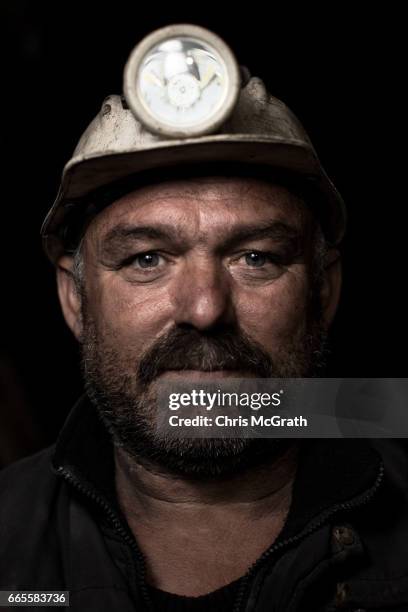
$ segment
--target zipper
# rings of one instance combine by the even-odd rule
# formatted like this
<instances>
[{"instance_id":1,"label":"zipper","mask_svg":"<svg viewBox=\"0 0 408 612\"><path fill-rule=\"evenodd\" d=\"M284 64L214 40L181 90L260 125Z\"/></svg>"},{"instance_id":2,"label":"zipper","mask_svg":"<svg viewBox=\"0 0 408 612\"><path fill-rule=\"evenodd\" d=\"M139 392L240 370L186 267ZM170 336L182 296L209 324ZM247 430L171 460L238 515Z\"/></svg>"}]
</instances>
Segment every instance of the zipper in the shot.
<instances>
[{"instance_id":1,"label":"zipper","mask_svg":"<svg viewBox=\"0 0 408 612\"><path fill-rule=\"evenodd\" d=\"M151 601L148 592L145 579L146 573L146 568L144 556L140 550L135 539L123 525L123 523L119 517L112 509L106 500L89 487L84 485L75 474L61 466L57 470L58 475L62 476L67 481L75 488L102 509L117 532L122 538L132 549L138 570L137 575L138 585L145 603L148 610L152 609Z\"/></svg>"},{"instance_id":2,"label":"zipper","mask_svg":"<svg viewBox=\"0 0 408 612\"><path fill-rule=\"evenodd\" d=\"M332 506L331 508L323 512L302 531L298 534L275 544L265 551L250 568L242 579L233 608L233 612L244 612L243 604L244 602L244 596L249 584L261 565L271 557L275 553L298 543L321 527L331 518L336 514L343 511L348 512L360 507L371 501L382 483L384 475L384 464L381 462L378 475L374 484L368 491L346 502Z\"/></svg>"}]
</instances>

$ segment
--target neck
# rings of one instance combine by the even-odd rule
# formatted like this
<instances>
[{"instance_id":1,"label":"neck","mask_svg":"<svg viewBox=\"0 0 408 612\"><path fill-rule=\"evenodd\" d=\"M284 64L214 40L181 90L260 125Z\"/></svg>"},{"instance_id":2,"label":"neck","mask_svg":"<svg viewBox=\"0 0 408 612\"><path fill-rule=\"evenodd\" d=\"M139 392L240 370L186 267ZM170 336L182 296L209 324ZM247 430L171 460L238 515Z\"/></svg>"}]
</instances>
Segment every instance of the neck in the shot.
<instances>
[{"instance_id":1,"label":"neck","mask_svg":"<svg viewBox=\"0 0 408 612\"><path fill-rule=\"evenodd\" d=\"M146 557L149 581L157 587L181 594L196 595L216 589L241 576L263 551L271 545L281 531L290 506L292 488L297 464L297 448L294 444L285 453L270 464L252 468L243 473L223 479L201 481L177 477L155 466L145 467L130 457L121 449L115 450L116 485L119 502L130 527ZM195 575L193 567L200 567L199 575ZM190 577L189 581L185 581L186 571Z\"/></svg>"},{"instance_id":2,"label":"neck","mask_svg":"<svg viewBox=\"0 0 408 612\"><path fill-rule=\"evenodd\" d=\"M175 475L158 466L139 463L120 448L116 448L115 453L116 485L120 500L144 501L143 507L145 512L150 509L154 512L160 508L169 509L186 504L193 506L223 504L233 507L242 504L253 506L262 505L268 500L278 507L286 498L296 471L297 461L297 446L293 445L283 454L270 463L255 467L226 478L197 479ZM149 502L146 507L145 502Z\"/></svg>"}]
</instances>

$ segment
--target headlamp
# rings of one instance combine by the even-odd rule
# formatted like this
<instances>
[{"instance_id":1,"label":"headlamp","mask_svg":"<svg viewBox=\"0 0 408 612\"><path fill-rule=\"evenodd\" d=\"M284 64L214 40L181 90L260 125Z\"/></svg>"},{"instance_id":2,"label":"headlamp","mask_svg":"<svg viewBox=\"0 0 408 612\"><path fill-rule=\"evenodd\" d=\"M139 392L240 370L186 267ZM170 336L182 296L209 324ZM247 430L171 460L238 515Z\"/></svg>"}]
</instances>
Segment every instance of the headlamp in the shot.
<instances>
[{"instance_id":1,"label":"headlamp","mask_svg":"<svg viewBox=\"0 0 408 612\"><path fill-rule=\"evenodd\" d=\"M160 29L147 36L133 50L126 65L124 75L124 95L129 107L137 118L148 130L168 137L183 138L205 134L215 131L229 116L237 101L240 84L239 68L234 56L228 46L216 35L201 27L190 25L175 25Z\"/></svg>"}]
</instances>

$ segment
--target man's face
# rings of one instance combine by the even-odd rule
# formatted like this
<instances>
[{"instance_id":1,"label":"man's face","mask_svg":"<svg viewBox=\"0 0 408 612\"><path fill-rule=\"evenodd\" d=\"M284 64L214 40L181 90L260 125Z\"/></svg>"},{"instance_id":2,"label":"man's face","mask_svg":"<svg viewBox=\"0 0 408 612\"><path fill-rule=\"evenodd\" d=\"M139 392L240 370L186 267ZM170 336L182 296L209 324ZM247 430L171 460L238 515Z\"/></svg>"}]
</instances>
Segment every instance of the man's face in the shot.
<instances>
[{"instance_id":1,"label":"man's face","mask_svg":"<svg viewBox=\"0 0 408 612\"><path fill-rule=\"evenodd\" d=\"M192 380L222 377L306 376L313 373L321 357L325 328L320 301L313 292L320 290L312 278L314 243L312 218L305 204L287 189L258 179L209 177L168 182L139 189L118 200L98 215L87 229L83 246L83 274L80 292L76 294L66 275L60 274L60 295L67 321L82 344L83 366L88 393L124 450L140 459L160 461L180 472L208 475L235 469L274 449L274 441L232 440L215 441L181 440L178 448L167 444L155 431L155 389L158 381L175 379ZM214 446L218 444L219 461L214 459ZM72 265L66 257L61 267ZM68 290L71 309L65 303Z\"/></svg>"}]
</instances>

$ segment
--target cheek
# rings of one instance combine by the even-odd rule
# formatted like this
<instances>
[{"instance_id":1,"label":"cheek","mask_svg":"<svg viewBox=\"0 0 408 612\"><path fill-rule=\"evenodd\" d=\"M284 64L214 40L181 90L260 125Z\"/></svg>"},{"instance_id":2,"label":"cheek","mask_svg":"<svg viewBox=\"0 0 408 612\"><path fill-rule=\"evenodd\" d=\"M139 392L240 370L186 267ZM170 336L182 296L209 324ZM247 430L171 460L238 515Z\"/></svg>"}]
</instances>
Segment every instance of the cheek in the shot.
<instances>
[{"instance_id":1,"label":"cheek","mask_svg":"<svg viewBox=\"0 0 408 612\"><path fill-rule=\"evenodd\" d=\"M126 282L115 274L107 273L91 282L88 293L87 292L90 311L101 333L108 334L118 342L126 346L130 340L133 346L137 346L141 349L145 348L162 333L166 325L171 307L168 292L163 288L148 286L136 286Z\"/></svg>"},{"instance_id":2,"label":"cheek","mask_svg":"<svg viewBox=\"0 0 408 612\"><path fill-rule=\"evenodd\" d=\"M304 330L307 318L307 303L309 292L309 283L303 266L298 265L293 268L298 268L285 274L275 282L261 288L241 293L237 299L237 316L241 327L253 338L272 351L278 350L284 345L294 339L298 334Z\"/></svg>"}]
</instances>

